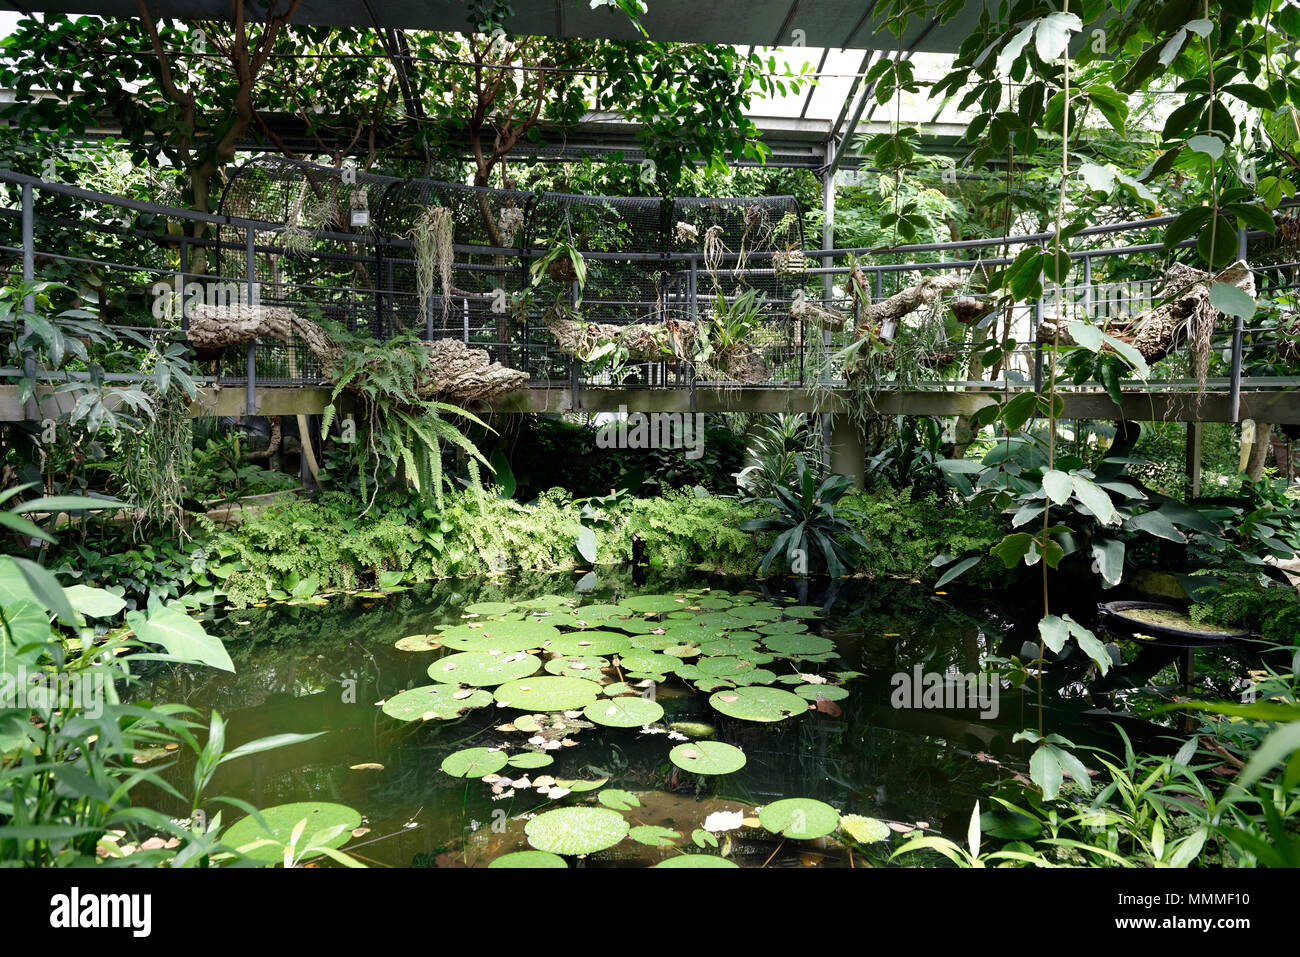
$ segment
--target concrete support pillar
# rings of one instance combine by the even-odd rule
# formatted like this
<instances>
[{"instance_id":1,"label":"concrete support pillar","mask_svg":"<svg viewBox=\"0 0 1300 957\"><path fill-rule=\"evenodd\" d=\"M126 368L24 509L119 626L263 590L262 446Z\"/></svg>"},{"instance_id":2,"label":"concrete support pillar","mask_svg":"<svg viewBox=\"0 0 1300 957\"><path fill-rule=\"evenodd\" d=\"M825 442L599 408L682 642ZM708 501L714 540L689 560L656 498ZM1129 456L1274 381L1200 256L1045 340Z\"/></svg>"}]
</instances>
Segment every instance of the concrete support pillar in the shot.
<instances>
[{"instance_id":1,"label":"concrete support pillar","mask_svg":"<svg viewBox=\"0 0 1300 957\"><path fill-rule=\"evenodd\" d=\"M861 490L864 486L865 464L865 449L859 429L848 414L831 415L831 443L830 466L832 472L847 475L853 478L855 487Z\"/></svg>"}]
</instances>

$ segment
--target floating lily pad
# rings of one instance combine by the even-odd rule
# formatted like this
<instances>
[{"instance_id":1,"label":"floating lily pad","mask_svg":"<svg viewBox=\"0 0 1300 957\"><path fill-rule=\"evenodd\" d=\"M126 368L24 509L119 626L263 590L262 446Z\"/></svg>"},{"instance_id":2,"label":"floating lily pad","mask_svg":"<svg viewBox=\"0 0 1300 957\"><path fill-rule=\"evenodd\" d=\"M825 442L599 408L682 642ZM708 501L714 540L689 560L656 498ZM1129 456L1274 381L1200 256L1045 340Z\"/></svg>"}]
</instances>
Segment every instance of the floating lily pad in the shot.
<instances>
[{"instance_id":1,"label":"floating lily pad","mask_svg":"<svg viewBox=\"0 0 1300 957\"><path fill-rule=\"evenodd\" d=\"M430 634L428 635L410 635L398 640L394 645L398 650L415 652L432 650L443 647L437 635Z\"/></svg>"},{"instance_id":2,"label":"floating lily pad","mask_svg":"<svg viewBox=\"0 0 1300 957\"><path fill-rule=\"evenodd\" d=\"M834 650L834 643L831 639L815 635L799 634L797 635L773 635L768 637L764 643L768 650L778 655L790 657L801 657L827 654Z\"/></svg>"},{"instance_id":3,"label":"floating lily pad","mask_svg":"<svg viewBox=\"0 0 1300 957\"><path fill-rule=\"evenodd\" d=\"M608 783L608 778L593 779L595 780L579 779L557 779L556 784L572 792L577 793L599 789Z\"/></svg>"},{"instance_id":4,"label":"floating lily pad","mask_svg":"<svg viewBox=\"0 0 1300 957\"><path fill-rule=\"evenodd\" d=\"M625 810L642 806L640 801L633 792L617 789L607 789L601 791L598 797L600 803L614 810Z\"/></svg>"},{"instance_id":5,"label":"floating lily pad","mask_svg":"<svg viewBox=\"0 0 1300 957\"><path fill-rule=\"evenodd\" d=\"M626 697L609 698L587 705L583 712L587 719L604 726L629 728L643 726L663 718L664 708L656 702L646 698L626 696Z\"/></svg>"},{"instance_id":6,"label":"floating lily pad","mask_svg":"<svg viewBox=\"0 0 1300 957\"><path fill-rule=\"evenodd\" d=\"M545 664L545 670L549 673L555 675L571 675L579 677L587 677L593 680L599 680L602 669L608 666L609 662L605 659L598 656L571 655L563 657L550 659Z\"/></svg>"},{"instance_id":7,"label":"floating lily pad","mask_svg":"<svg viewBox=\"0 0 1300 957\"><path fill-rule=\"evenodd\" d=\"M521 606L533 609L551 609L563 606L573 605L573 599L562 595L546 594L517 603Z\"/></svg>"},{"instance_id":8,"label":"floating lily pad","mask_svg":"<svg viewBox=\"0 0 1300 957\"><path fill-rule=\"evenodd\" d=\"M766 635L781 634L789 634L806 632L808 628L807 624L802 621L778 621L759 626L755 630Z\"/></svg>"},{"instance_id":9,"label":"floating lily pad","mask_svg":"<svg viewBox=\"0 0 1300 957\"><path fill-rule=\"evenodd\" d=\"M743 657L747 654L759 650L755 642L737 638L732 636L711 640L703 644L700 649L702 654L709 656L739 656Z\"/></svg>"},{"instance_id":10,"label":"floating lily pad","mask_svg":"<svg viewBox=\"0 0 1300 957\"><path fill-rule=\"evenodd\" d=\"M781 617L782 611L769 605L759 604L750 604L748 605L739 605L731 608L729 613L736 618L753 623L775 621Z\"/></svg>"},{"instance_id":11,"label":"floating lily pad","mask_svg":"<svg viewBox=\"0 0 1300 957\"><path fill-rule=\"evenodd\" d=\"M603 686L602 690L604 695L611 697L615 697L629 695L635 695L639 696L641 692L630 684L626 682L612 682Z\"/></svg>"},{"instance_id":12,"label":"floating lily pad","mask_svg":"<svg viewBox=\"0 0 1300 957\"><path fill-rule=\"evenodd\" d=\"M684 601L677 596L664 594L662 595L644 595L632 596L624 599L620 602L621 606L639 614L660 614L681 609Z\"/></svg>"},{"instance_id":13,"label":"floating lily pad","mask_svg":"<svg viewBox=\"0 0 1300 957\"><path fill-rule=\"evenodd\" d=\"M667 648L675 646L678 639L670 634L643 634L631 636L630 647L634 649L649 651L662 651Z\"/></svg>"},{"instance_id":14,"label":"floating lily pad","mask_svg":"<svg viewBox=\"0 0 1300 957\"><path fill-rule=\"evenodd\" d=\"M693 853L691 854L681 854L667 859L655 865L655 869L682 868L723 868L738 869L738 865L734 861L711 854Z\"/></svg>"},{"instance_id":15,"label":"floating lily pad","mask_svg":"<svg viewBox=\"0 0 1300 957\"><path fill-rule=\"evenodd\" d=\"M525 620L535 621L557 627L571 627L576 624L576 620L572 614L562 610L550 611L531 611Z\"/></svg>"},{"instance_id":16,"label":"floating lily pad","mask_svg":"<svg viewBox=\"0 0 1300 957\"><path fill-rule=\"evenodd\" d=\"M534 769L549 766L554 762L554 757L540 752L524 752L509 757L508 764L512 767L522 769Z\"/></svg>"},{"instance_id":17,"label":"floating lily pad","mask_svg":"<svg viewBox=\"0 0 1300 957\"><path fill-rule=\"evenodd\" d=\"M391 717L406 721L439 719L446 720L457 717L467 710L482 707L491 703L493 697L486 690L476 689L461 697L457 697L470 689L461 689L449 684L437 684L421 686L403 691L386 700L382 707L383 712Z\"/></svg>"},{"instance_id":18,"label":"floating lily pad","mask_svg":"<svg viewBox=\"0 0 1300 957\"><path fill-rule=\"evenodd\" d=\"M542 813L528 822L524 830L531 846L537 850L564 855L583 855L603 850L620 842L628 834L629 826L621 814L608 808L588 807L566 807Z\"/></svg>"},{"instance_id":19,"label":"floating lily pad","mask_svg":"<svg viewBox=\"0 0 1300 957\"><path fill-rule=\"evenodd\" d=\"M531 850L508 853L493 860L487 867L492 868L568 868L567 863L558 855L543 851Z\"/></svg>"},{"instance_id":20,"label":"floating lily pad","mask_svg":"<svg viewBox=\"0 0 1300 957\"><path fill-rule=\"evenodd\" d=\"M762 722L775 722L807 711L808 703L805 699L784 690L766 687L739 687L728 691L719 691L710 696L710 704L718 711L733 718Z\"/></svg>"},{"instance_id":21,"label":"floating lily pad","mask_svg":"<svg viewBox=\"0 0 1300 957\"><path fill-rule=\"evenodd\" d=\"M467 613L487 617L503 615L515 610L515 605L509 602L483 601L466 606L464 610Z\"/></svg>"},{"instance_id":22,"label":"floating lily pad","mask_svg":"<svg viewBox=\"0 0 1300 957\"><path fill-rule=\"evenodd\" d=\"M822 610L818 607L810 606L792 605L780 609L781 613L788 618L805 619L819 618L823 616Z\"/></svg>"},{"instance_id":23,"label":"floating lily pad","mask_svg":"<svg viewBox=\"0 0 1300 957\"><path fill-rule=\"evenodd\" d=\"M671 846L681 839L681 833L670 828L654 825L642 825L631 828L627 836L641 844L652 847Z\"/></svg>"},{"instance_id":24,"label":"floating lily pad","mask_svg":"<svg viewBox=\"0 0 1300 957\"><path fill-rule=\"evenodd\" d=\"M619 665L622 670L629 672L638 672L658 674L668 674L674 672L681 663L680 659L672 657L662 653L639 650L631 650L619 656Z\"/></svg>"},{"instance_id":25,"label":"floating lily pad","mask_svg":"<svg viewBox=\"0 0 1300 957\"><path fill-rule=\"evenodd\" d=\"M752 662L739 658L727 656L704 658L698 662L697 667L702 674L715 677L729 677L743 672L754 670L755 666Z\"/></svg>"},{"instance_id":26,"label":"floating lily pad","mask_svg":"<svg viewBox=\"0 0 1300 957\"><path fill-rule=\"evenodd\" d=\"M753 670L728 675L728 680L737 685L764 685L771 684L777 680L777 674L769 669L757 668Z\"/></svg>"},{"instance_id":27,"label":"floating lily pad","mask_svg":"<svg viewBox=\"0 0 1300 957\"><path fill-rule=\"evenodd\" d=\"M508 758L504 751L480 747L475 747L456 751L446 757L441 764L441 770L452 777L469 778L479 778L499 771L506 766Z\"/></svg>"},{"instance_id":28,"label":"floating lily pad","mask_svg":"<svg viewBox=\"0 0 1300 957\"><path fill-rule=\"evenodd\" d=\"M456 683L480 687L497 685L509 680L518 679L534 674L542 664L539 658L519 652L493 654L486 651L473 651L453 654L439 659L429 666L428 673L435 682Z\"/></svg>"},{"instance_id":29,"label":"floating lily pad","mask_svg":"<svg viewBox=\"0 0 1300 957\"><path fill-rule=\"evenodd\" d=\"M760 823L766 830L790 839L803 840L818 838L831 833L839 827L841 817L836 809L820 801L804 798L795 798L776 801L761 810L759 816Z\"/></svg>"},{"instance_id":30,"label":"floating lily pad","mask_svg":"<svg viewBox=\"0 0 1300 957\"><path fill-rule=\"evenodd\" d=\"M598 604L581 606L573 610L572 614L578 619L590 622L620 617L624 617L634 614L632 610L620 605Z\"/></svg>"},{"instance_id":31,"label":"floating lily pad","mask_svg":"<svg viewBox=\"0 0 1300 957\"><path fill-rule=\"evenodd\" d=\"M679 744L670 751L669 757L672 763L684 770L703 775L720 775L732 773L745 766L747 760L743 750L725 743L710 741L695 741L687 743Z\"/></svg>"},{"instance_id":32,"label":"floating lily pad","mask_svg":"<svg viewBox=\"0 0 1300 957\"><path fill-rule=\"evenodd\" d=\"M702 609L707 610L716 610L729 609L733 603L728 597L715 593L702 597L691 603Z\"/></svg>"},{"instance_id":33,"label":"floating lily pad","mask_svg":"<svg viewBox=\"0 0 1300 957\"><path fill-rule=\"evenodd\" d=\"M506 683L497 688L494 698L507 706L533 712L548 712L580 709L593 702L600 695L601 687L598 683L581 678L545 675Z\"/></svg>"},{"instance_id":34,"label":"floating lily pad","mask_svg":"<svg viewBox=\"0 0 1300 957\"><path fill-rule=\"evenodd\" d=\"M804 684L794 689L794 693L813 702L819 699L831 701L841 700L849 696L849 691L839 686L824 684L820 685L812 684Z\"/></svg>"},{"instance_id":35,"label":"floating lily pad","mask_svg":"<svg viewBox=\"0 0 1300 957\"><path fill-rule=\"evenodd\" d=\"M632 640L629 636L605 630L595 630L571 632L548 640L542 647L549 652L564 655L584 655L603 656L622 653L630 649Z\"/></svg>"},{"instance_id":36,"label":"floating lily pad","mask_svg":"<svg viewBox=\"0 0 1300 957\"><path fill-rule=\"evenodd\" d=\"M840 829L855 841L862 844L881 842L889 839L891 831L887 824L879 820L861 815L843 815L840 819Z\"/></svg>"},{"instance_id":37,"label":"floating lily pad","mask_svg":"<svg viewBox=\"0 0 1300 957\"><path fill-rule=\"evenodd\" d=\"M560 633L556 627L537 620L521 620L517 621L484 621L481 627L465 624L448 627L438 636L444 646L462 651L482 651L497 650L507 652L536 648L559 637Z\"/></svg>"},{"instance_id":38,"label":"floating lily pad","mask_svg":"<svg viewBox=\"0 0 1300 957\"><path fill-rule=\"evenodd\" d=\"M297 802L261 809L260 814L265 827L250 815L239 820L229 827L222 836L222 843L231 848L238 849L263 840L274 841L245 851L245 856L251 859L268 863L279 863L284 859L284 845L288 844L299 823L305 820L306 825L296 844L299 851L312 844L334 848L342 846L351 836L351 831L361 825L361 815L354 809L342 804L323 802ZM328 837L321 836L336 829L338 833Z\"/></svg>"}]
</instances>

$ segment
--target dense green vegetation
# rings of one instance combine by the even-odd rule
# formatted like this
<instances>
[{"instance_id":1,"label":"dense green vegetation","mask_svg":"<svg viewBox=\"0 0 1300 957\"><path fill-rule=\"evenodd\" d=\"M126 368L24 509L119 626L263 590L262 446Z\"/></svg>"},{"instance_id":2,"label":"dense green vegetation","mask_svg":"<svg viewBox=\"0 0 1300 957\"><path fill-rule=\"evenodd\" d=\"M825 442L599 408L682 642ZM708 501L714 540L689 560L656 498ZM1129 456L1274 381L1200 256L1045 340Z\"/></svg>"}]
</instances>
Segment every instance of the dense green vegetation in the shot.
<instances>
[{"instance_id":1,"label":"dense green vegetation","mask_svg":"<svg viewBox=\"0 0 1300 957\"><path fill-rule=\"evenodd\" d=\"M154 701L146 686L183 666L233 672L236 660L216 630L253 605L312 610L335 601L379 601L448 578L509 585L541 572L573 573L565 594L506 594L448 605L394 643L430 681L376 689L385 722L464 723L463 748L439 740L439 774L503 795L529 791L558 804L515 826L493 865L549 866L623 842L672 848L669 866L727 866L722 828L629 824L622 812L660 800L685 778L699 810L762 744L745 723L804 728L884 692L844 649L865 636L868 609L836 606L847 579L915 584L905 623L1012 593L1001 620L984 620L959 662L1017 695L1016 728L961 798L977 796L967 819L895 838L881 819L797 794L743 804L781 845L834 837L849 860L981 866L1300 866L1300 598L1288 569L1300 554L1300 509L1286 461L1268 465L1272 424L1205 426L1199 490L1185 481L1186 427L1162 421L1134 429L1065 419L1064 390L1089 384L1117 403L1136 380L1180 377L1201 386L1229 360L1210 347L1215 322L1241 322L1253 375L1297 375L1295 297L1225 279L1241 245L1253 265L1295 255L1284 203L1296 194L1299 12L1287 2L1118 3L1101 36L1084 34L1106 5L1089 0L1074 9L1025 1L986 11L930 95L969 108L960 177L898 118L855 144L873 166L837 195L836 245L878 249L848 263L840 288L848 305L805 387L816 400L837 367L850 394L841 408L865 441L864 489L832 471L819 415L711 415L700 448L604 449L588 416L479 415L428 386L436 345L399 337L384 343L319 318L331 395L324 421L229 422L190 414L207 369L134 280L70 258L0 288L0 318L19 403L37 395L29 366L67 400L48 420L1 424L0 501L0 864L25 866L361 863L343 849L362 826L361 811L335 802L255 807L209 791L219 766L316 737L311 726L228 747L222 714ZM797 195L805 214L766 224L763 242L797 263L791 236L820 236L819 184L809 172L727 169L727 159L767 155L746 110L758 94L798 94L806 82L729 47L494 36L510 5L471 3L469 34L409 33L411 72L398 76L376 31L306 29L278 19L252 25L28 20L0 47L0 82L16 90L0 140L11 168L212 211L245 136L296 157L258 117L285 108L315 142L312 159L493 186L650 196L736 192ZM1148 356L1125 324L1066 310L1033 328L1043 375L954 422L877 413L880 390L948 378L1011 379L1015 316L1074 273L1086 226L1163 214L1172 220L1129 239L1160 244L1155 260L1099 260L1097 281L1119 282L1181 265L1205 288L1191 316ZM1166 694L1137 663L1161 636L1108 634L1094 622L1096 602L1139 595L1154 576L1193 620L1258 636L1226 652L1251 680ZM891 334L872 323L865 265L902 262L897 244L1005 236L1024 229L1051 235L962 280L982 318L963 321L943 298ZM765 304L706 231L700 241L709 296L688 353L660 355L739 384ZM74 226L84 210L64 196L41 199L41 247L177 269L174 225L140 214L109 243ZM571 127L594 108L636 119L648 163L585 162L560 170L526 156L540 123ZM511 306L589 330L581 296L598 282L566 222L547 244ZM599 726L620 751L639 732L670 740L639 796L584 764L573 778L537 773ZM1078 696L1151 732L1141 748L1121 729L1096 744L1068 737L1057 723ZM425 302L451 242L444 209L412 240ZM867 75L880 105L922 90L908 59L882 56ZM611 333L572 355L618 384L630 372L628 343ZM703 700L737 743L668 716L658 696ZM660 592L620 581L610 596L584 597L610 568L689 577ZM899 37L913 18L948 18L960 4L894 0L884 6ZM121 126L120 141L86 145L103 117ZM514 242L498 218L483 217L493 247ZM506 353L523 333L501 312ZM473 723L498 705L511 711L504 724Z\"/></svg>"}]
</instances>

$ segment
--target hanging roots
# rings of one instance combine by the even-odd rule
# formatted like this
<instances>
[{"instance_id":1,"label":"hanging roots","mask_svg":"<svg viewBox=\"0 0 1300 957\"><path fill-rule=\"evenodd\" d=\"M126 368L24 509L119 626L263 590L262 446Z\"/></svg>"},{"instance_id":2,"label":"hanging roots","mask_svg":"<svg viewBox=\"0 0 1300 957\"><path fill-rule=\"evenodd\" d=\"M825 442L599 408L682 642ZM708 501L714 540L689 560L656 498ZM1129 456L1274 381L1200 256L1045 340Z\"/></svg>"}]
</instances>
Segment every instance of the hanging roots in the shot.
<instances>
[{"instance_id":1,"label":"hanging roots","mask_svg":"<svg viewBox=\"0 0 1300 957\"><path fill-rule=\"evenodd\" d=\"M676 241L681 245L695 244L699 239L698 229L693 225L684 221L680 221L676 224L675 231Z\"/></svg>"},{"instance_id":2,"label":"hanging roots","mask_svg":"<svg viewBox=\"0 0 1300 957\"><path fill-rule=\"evenodd\" d=\"M501 210L498 217L498 228L502 238L508 239L514 236L524 226L524 211L514 206L508 206Z\"/></svg>"},{"instance_id":3,"label":"hanging roots","mask_svg":"<svg viewBox=\"0 0 1300 957\"><path fill-rule=\"evenodd\" d=\"M716 274L722 262L722 258L728 251L722 241L723 227L715 224L706 228L703 247L704 263L707 272L716 280Z\"/></svg>"},{"instance_id":4,"label":"hanging roots","mask_svg":"<svg viewBox=\"0 0 1300 957\"><path fill-rule=\"evenodd\" d=\"M792 275L801 274L808 269L808 258L804 250L794 249L773 251L772 261L775 272L780 275Z\"/></svg>"},{"instance_id":5,"label":"hanging roots","mask_svg":"<svg viewBox=\"0 0 1300 957\"><path fill-rule=\"evenodd\" d=\"M448 318L452 283L452 267L454 259L452 219L450 210L438 205L426 209L417 216L410 235L413 244L416 266L418 302L422 312L435 294L434 280L436 274L441 284L442 311L444 324Z\"/></svg>"},{"instance_id":6,"label":"hanging roots","mask_svg":"<svg viewBox=\"0 0 1300 957\"><path fill-rule=\"evenodd\" d=\"M630 358L641 361L689 357L698 336L698 326L695 322L670 320L661 323L615 324L586 322L556 316L547 318L548 328L557 341L560 351L580 358L589 354L597 347L609 342L617 343L626 349Z\"/></svg>"},{"instance_id":7,"label":"hanging roots","mask_svg":"<svg viewBox=\"0 0 1300 957\"><path fill-rule=\"evenodd\" d=\"M1166 301L1129 321L1108 325L1106 332L1132 345L1148 363L1156 363L1186 341L1191 347L1191 371L1202 385L1208 365L1210 339L1218 313L1209 302L1209 288L1213 282L1224 282L1255 296L1254 274L1245 262L1239 261L1215 275L1183 263L1174 263L1167 268L1160 296ZM1074 344L1067 322L1057 325L1046 321L1039 324L1039 335L1047 339L1057 334L1062 345Z\"/></svg>"},{"instance_id":8,"label":"hanging roots","mask_svg":"<svg viewBox=\"0 0 1300 957\"><path fill-rule=\"evenodd\" d=\"M797 298L790 306L790 317L798 321L813 323L825 329L837 331L845 327L846 316L841 312L823 307L805 298Z\"/></svg>"},{"instance_id":9,"label":"hanging roots","mask_svg":"<svg viewBox=\"0 0 1300 957\"><path fill-rule=\"evenodd\" d=\"M201 304L193 306L188 337L198 351L211 353L255 338L274 339L289 343L297 336L318 360L327 377L334 380L340 356L339 346L317 323L299 316L289 308L242 304L223 306ZM487 399L522 388L528 377L524 371L512 369L491 361L486 350L471 348L458 339L439 339L427 344L431 347L428 363L416 385L420 398L440 397L459 400Z\"/></svg>"}]
</instances>

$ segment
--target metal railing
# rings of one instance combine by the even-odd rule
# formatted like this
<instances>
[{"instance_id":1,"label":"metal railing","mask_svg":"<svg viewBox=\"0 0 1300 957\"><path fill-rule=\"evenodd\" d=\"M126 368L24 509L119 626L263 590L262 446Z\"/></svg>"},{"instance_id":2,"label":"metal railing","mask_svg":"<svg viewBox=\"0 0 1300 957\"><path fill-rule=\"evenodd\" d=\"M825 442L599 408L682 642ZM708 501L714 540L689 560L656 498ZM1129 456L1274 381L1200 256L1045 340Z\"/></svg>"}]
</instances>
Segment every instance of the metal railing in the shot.
<instances>
[{"instance_id":1,"label":"metal railing","mask_svg":"<svg viewBox=\"0 0 1300 957\"><path fill-rule=\"evenodd\" d=\"M118 323L159 336L185 336L192 289L290 308L358 330L431 339L454 336L528 372L532 384L570 388L613 385L627 388L790 387L842 384L846 370L834 359L854 337L849 327L829 334L790 315L797 297L848 314L853 305L834 281L856 268L866 275L877 302L929 275L961 276L978 290L987 271L1008 265L1021 247L1050 243L1052 233L898 247L806 250L807 267L794 272L774 268L782 250L727 251L720 259L707 259L701 249L646 252L594 248L582 251L590 270L581 308L584 319L599 322L705 320L719 293L729 302L746 286L766 293L758 319L745 330L743 346L756 358L746 381L705 381L685 356L629 364L612 375L560 353L539 306L503 314L502 306L523 289L528 265L547 253L545 249L454 244L453 293L421 303L409 279L415 267L410 238L326 229L298 230L292 241L285 223L175 208L0 170L0 188L18 200L18 209L0 209L0 259L10 278L89 278L127 302L114 315L156 320ZM1173 217L1091 227L1076 234L1076 242L1096 241L1099 245L1071 251L1077 282L1047 289L1042 299L999 312L979 334L954 335L951 317L942 307L917 314L934 355L892 375L886 366L877 383L881 388L1010 390L1041 386L1045 359L1037 331L1043 318L1134 316L1154 306L1169 251L1150 234ZM301 344L251 342L198 370L202 381L246 387L248 409L256 410L258 385L318 385L323 375ZM1242 389L1287 387L1298 384L1286 377L1244 375L1247 353L1277 349L1266 328L1247 328L1236 318L1230 328L1215 330L1211 346L1226 372L1207 381L1207 388L1227 390L1235 420ZM1300 262L1282 261L1253 267L1265 296L1291 299L1300 281ZM79 256L51 246L65 229L76 229L103 249L103 255ZM1174 360L1144 388L1179 391L1198 388ZM39 377L32 355L1 364L0 380ZM1002 353L997 377L989 380L971 358L995 348ZM156 304L164 290L181 292L179 313L160 315ZM1267 237L1241 232L1240 253ZM567 299L575 290L553 282L548 292ZM216 263L216 271L194 269L196 255ZM76 368L53 378L80 377ZM1118 235L1137 240L1115 246Z\"/></svg>"}]
</instances>

